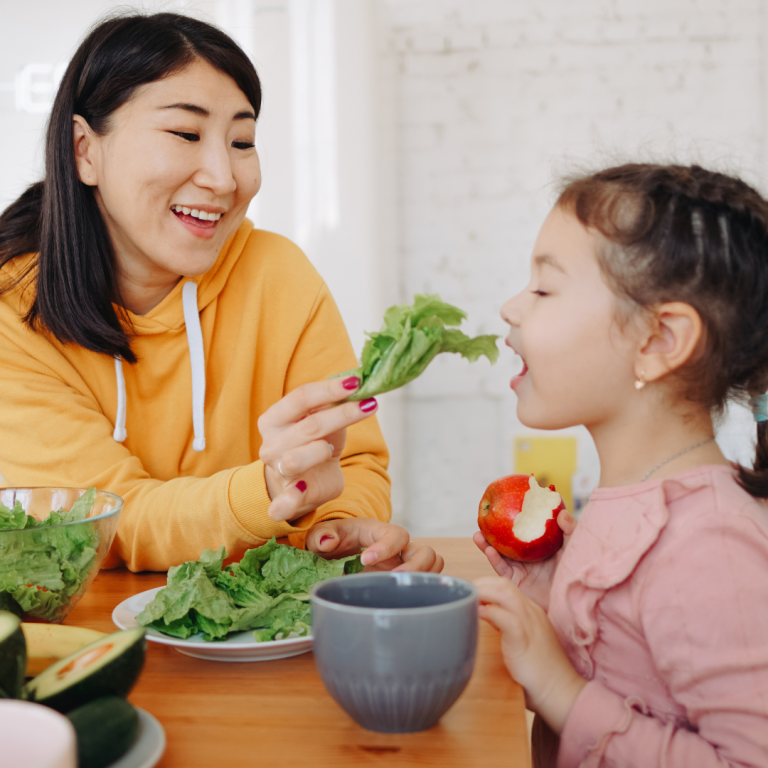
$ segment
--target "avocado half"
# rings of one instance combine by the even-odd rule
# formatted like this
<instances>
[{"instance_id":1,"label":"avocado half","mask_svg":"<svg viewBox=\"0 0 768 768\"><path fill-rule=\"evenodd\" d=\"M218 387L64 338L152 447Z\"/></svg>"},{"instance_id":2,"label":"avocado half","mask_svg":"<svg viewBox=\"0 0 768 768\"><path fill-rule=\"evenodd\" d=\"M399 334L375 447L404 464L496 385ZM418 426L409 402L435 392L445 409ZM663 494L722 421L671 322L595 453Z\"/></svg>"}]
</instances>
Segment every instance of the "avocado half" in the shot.
<instances>
[{"instance_id":1,"label":"avocado half","mask_svg":"<svg viewBox=\"0 0 768 768\"><path fill-rule=\"evenodd\" d=\"M50 707L60 712L65 713L96 699L108 696L126 697L138 678L144 665L147 647L143 628L139 627L121 631L102 637L52 665L28 683L24 690L27 699Z\"/></svg>"}]
</instances>

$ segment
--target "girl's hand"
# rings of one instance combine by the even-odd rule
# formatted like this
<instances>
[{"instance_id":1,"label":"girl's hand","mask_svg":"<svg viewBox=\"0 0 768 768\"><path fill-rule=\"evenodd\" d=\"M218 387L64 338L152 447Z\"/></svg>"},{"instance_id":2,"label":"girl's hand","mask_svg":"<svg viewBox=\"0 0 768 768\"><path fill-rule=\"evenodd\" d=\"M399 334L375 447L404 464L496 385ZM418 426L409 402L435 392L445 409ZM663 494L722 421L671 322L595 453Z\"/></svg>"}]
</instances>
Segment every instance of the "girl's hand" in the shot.
<instances>
[{"instance_id":1,"label":"girl's hand","mask_svg":"<svg viewBox=\"0 0 768 768\"><path fill-rule=\"evenodd\" d=\"M367 571L383 570L441 572L444 564L443 558L430 547L424 546L417 547L410 542L409 534L404 528L369 518L348 518L325 521L316 525L307 533L306 548L326 558L339 558L358 553L361 548L366 548L361 560Z\"/></svg>"},{"instance_id":2,"label":"girl's hand","mask_svg":"<svg viewBox=\"0 0 768 768\"><path fill-rule=\"evenodd\" d=\"M555 733L560 734L572 705L586 683L578 674L563 650L555 630L544 611L507 579L490 577L475 582L480 594L479 615L502 633L502 652L505 664L513 678L524 688L527 708L541 715Z\"/></svg>"},{"instance_id":3,"label":"girl's hand","mask_svg":"<svg viewBox=\"0 0 768 768\"><path fill-rule=\"evenodd\" d=\"M557 520L565 535L563 546L555 555L543 561L528 563L517 561L504 556L489 544L480 531L476 532L473 537L473 541L484 554L498 575L508 579L523 589L526 594L545 610L548 606L549 592L554 573L570 538L576 527L577 522L565 509L559 513Z\"/></svg>"},{"instance_id":4,"label":"girl's hand","mask_svg":"<svg viewBox=\"0 0 768 768\"><path fill-rule=\"evenodd\" d=\"M372 415L377 410L377 402L373 398L360 402L339 403L360 386L360 380L354 377L307 384L292 391L262 414L258 421L258 427L263 440L259 455L264 464L267 489L272 501L267 514L275 521L293 520L325 503L339 497L344 488L344 479L339 460L345 444L346 428Z\"/></svg>"}]
</instances>

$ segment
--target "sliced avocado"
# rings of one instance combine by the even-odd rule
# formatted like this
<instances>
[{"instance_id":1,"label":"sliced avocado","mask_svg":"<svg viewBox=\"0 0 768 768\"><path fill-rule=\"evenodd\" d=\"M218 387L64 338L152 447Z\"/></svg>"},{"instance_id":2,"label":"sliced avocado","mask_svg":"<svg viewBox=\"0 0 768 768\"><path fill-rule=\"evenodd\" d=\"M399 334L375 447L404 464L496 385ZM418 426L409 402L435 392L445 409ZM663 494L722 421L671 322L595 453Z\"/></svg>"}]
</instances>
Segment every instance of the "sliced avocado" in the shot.
<instances>
[{"instance_id":1,"label":"sliced avocado","mask_svg":"<svg viewBox=\"0 0 768 768\"><path fill-rule=\"evenodd\" d=\"M143 627L121 631L102 637L52 665L28 683L25 688L26 698L65 713L96 699L107 696L127 696L141 673L146 655L146 644Z\"/></svg>"},{"instance_id":2,"label":"sliced avocado","mask_svg":"<svg viewBox=\"0 0 768 768\"><path fill-rule=\"evenodd\" d=\"M66 716L74 726L77 738L78 768L105 768L124 755L135 742L139 731L139 719L137 711L130 703L121 697L111 696L94 700L70 712Z\"/></svg>"},{"instance_id":3,"label":"sliced avocado","mask_svg":"<svg viewBox=\"0 0 768 768\"><path fill-rule=\"evenodd\" d=\"M7 611L0 611L0 690L5 698L20 698L24 679L24 674L26 667L26 645L19 617Z\"/></svg>"},{"instance_id":4,"label":"sliced avocado","mask_svg":"<svg viewBox=\"0 0 768 768\"><path fill-rule=\"evenodd\" d=\"M24 611L18 602L14 598L14 597L7 592L0 592L0 611L7 611L16 615L19 619L23 619Z\"/></svg>"}]
</instances>

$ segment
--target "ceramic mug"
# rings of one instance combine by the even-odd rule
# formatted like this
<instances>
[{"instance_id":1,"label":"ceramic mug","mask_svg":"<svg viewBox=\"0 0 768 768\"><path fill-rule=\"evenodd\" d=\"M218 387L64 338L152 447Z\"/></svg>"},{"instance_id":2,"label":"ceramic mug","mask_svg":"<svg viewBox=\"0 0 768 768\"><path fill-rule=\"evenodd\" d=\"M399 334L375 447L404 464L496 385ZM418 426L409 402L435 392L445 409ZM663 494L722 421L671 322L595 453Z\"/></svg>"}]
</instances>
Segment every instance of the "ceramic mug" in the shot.
<instances>
[{"instance_id":1,"label":"ceramic mug","mask_svg":"<svg viewBox=\"0 0 768 768\"><path fill-rule=\"evenodd\" d=\"M436 574L401 572L374 572L342 577L317 584L311 590L313 650L317 668L329 693L356 722L369 730L392 733L414 732L432 727L461 695L471 676L475 663L478 628L478 592L472 584L461 579Z\"/></svg>"},{"instance_id":2,"label":"ceramic mug","mask_svg":"<svg viewBox=\"0 0 768 768\"><path fill-rule=\"evenodd\" d=\"M43 705L17 700L0 700L0 764L5 768L77 768L76 733L70 721L63 715Z\"/></svg>"}]
</instances>

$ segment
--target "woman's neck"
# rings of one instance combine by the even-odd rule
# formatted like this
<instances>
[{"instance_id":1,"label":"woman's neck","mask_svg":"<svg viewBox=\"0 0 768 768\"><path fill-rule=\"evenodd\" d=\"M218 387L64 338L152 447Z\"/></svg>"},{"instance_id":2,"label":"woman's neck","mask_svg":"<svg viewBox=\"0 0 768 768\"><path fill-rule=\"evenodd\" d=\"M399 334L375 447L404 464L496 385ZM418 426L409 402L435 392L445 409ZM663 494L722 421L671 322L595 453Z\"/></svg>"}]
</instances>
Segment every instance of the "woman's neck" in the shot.
<instances>
[{"instance_id":1,"label":"woman's neck","mask_svg":"<svg viewBox=\"0 0 768 768\"><path fill-rule=\"evenodd\" d=\"M145 315L161 303L166 296L170 293L181 278L177 277L172 281L165 281L157 284L147 283L138 284L128 280L120 280L120 299L123 307L136 315Z\"/></svg>"},{"instance_id":2,"label":"woman's neck","mask_svg":"<svg viewBox=\"0 0 768 768\"><path fill-rule=\"evenodd\" d=\"M713 439L714 433L710 412L703 408L692 408L679 414L660 407L642 408L639 403L637 408L608 423L588 428L597 448L601 466L600 487L613 487L638 483L648 475L648 479L657 479L700 466L715 464L730 465Z\"/></svg>"}]
</instances>

